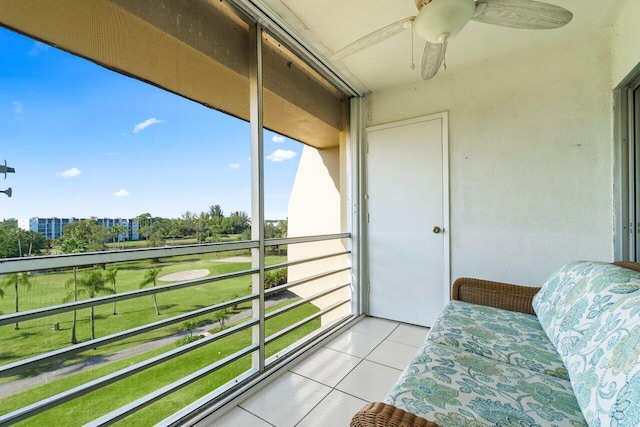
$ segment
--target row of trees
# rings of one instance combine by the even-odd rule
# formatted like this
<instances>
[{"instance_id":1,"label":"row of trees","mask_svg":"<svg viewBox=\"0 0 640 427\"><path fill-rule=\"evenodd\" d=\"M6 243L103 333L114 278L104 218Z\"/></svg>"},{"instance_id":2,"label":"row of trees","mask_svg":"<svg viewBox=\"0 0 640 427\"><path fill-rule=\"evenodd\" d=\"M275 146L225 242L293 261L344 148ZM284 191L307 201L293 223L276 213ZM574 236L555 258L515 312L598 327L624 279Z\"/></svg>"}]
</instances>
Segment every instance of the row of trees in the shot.
<instances>
[{"instance_id":1,"label":"row of trees","mask_svg":"<svg viewBox=\"0 0 640 427\"><path fill-rule=\"evenodd\" d=\"M54 246L62 253L76 253L105 250L107 241L120 242L120 236L128 231L126 227L120 224L116 224L108 229L94 220L76 221L65 226L62 237L51 242L36 232L20 230L15 220L0 221L0 258L7 258L37 255ZM225 216L219 205L214 205L207 211L196 215L188 211L178 219L169 219L154 217L147 213L139 215L136 219L139 225L139 234L148 241L150 246L160 246L167 238L196 237L197 242L217 242L223 234L239 234L241 239L249 240L251 236L250 219L246 213L237 211ZM83 272L80 276L77 268L73 268L73 276L66 284L71 290L64 301L77 301L80 294L86 294L90 299L100 294L117 294L116 281L118 269L114 267L108 268L103 267ZM28 273L13 273L0 277L0 297L5 297L5 289L13 288L15 300L15 311L19 312L19 297L21 289L28 290L31 286ZM265 224L265 238L287 237L287 220L276 222L268 220ZM140 285L140 288L152 284L155 288L160 269L148 269ZM266 289L281 283L282 277L277 277L268 276L265 280ZM71 334L72 343L77 343L76 332L77 314L74 310ZM90 308L91 338L95 338L94 317L94 309ZM218 313L216 319L222 328L226 318L223 313ZM156 314L160 315L156 295L152 294L152 298ZM113 315L117 314L116 303L113 303ZM19 324L15 323L15 329L19 329ZM286 282L286 271L283 280Z\"/></svg>"},{"instance_id":2,"label":"row of trees","mask_svg":"<svg viewBox=\"0 0 640 427\"><path fill-rule=\"evenodd\" d=\"M12 219L0 222L0 258L8 258L37 255L53 247L62 253L76 253L105 250L110 241L120 248L123 235L127 235L129 231L125 225L117 223L108 228L91 219L69 223L64 227L62 237L51 241L34 231L19 230L16 220ZM209 210L198 213L187 211L179 218L169 218L155 217L148 213L139 214L135 219L138 224L138 233L142 239L146 240L149 246L161 246L169 239L195 238L197 243L211 243L220 241L223 236L239 235L240 239L247 240L251 239L251 220L247 213L240 211L233 211L226 217L220 205L212 205ZM287 220L277 221L265 221L265 238L286 237L288 224Z\"/></svg>"},{"instance_id":3,"label":"row of trees","mask_svg":"<svg viewBox=\"0 0 640 427\"><path fill-rule=\"evenodd\" d=\"M135 219L139 225L138 233L153 246L157 246L169 238L195 237L197 243L205 243L218 242L223 235L242 234L250 229L250 218L247 213L240 211L231 212L230 216L225 216L220 205L212 205L209 210L198 213L187 211L179 218L171 219L155 217L148 213L138 215Z\"/></svg>"},{"instance_id":4,"label":"row of trees","mask_svg":"<svg viewBox=\"0 0 640 427\"><path fill-rule=\"evenodd\" d=\"M65 298L63 302L77 301L80 295L85 294L90 298L94 298L99 294L114 294L118 292L116 287L118 270L115 266L103 270L98 268L86 271L78 277L77 268L74 268L73 277L67 281L66 286L73 289ZM140 289L152 283L155 288L161 269L150 269L145 271L145 274L140 284ZM71 343L77 344L76 330L77 318L77 312L73 312L71 335ZM90 310L91 339L95 339L94 312L93 305ZM159 309L155 293L152 297L156 315L160 315ZM113 302L113 314L117 315L117 303ZM17 284L16 287L16 312L18 311L17 300ZM17 323L15 328L18 329Z\"/></svg>"},{"instance_id":5,"label":"row of trees","mask_svg":"<svg viewBox=\"0 0 640 427\"><path fill-rule=\"evenodd\" d=\"M97 268L86 271L79 275L77 267L73 269L73 277L66 282L66 286L71 289L68 295L64 298L63 302L77 301L79 296L85 294L90 298L94 298L99 294L114 294L118 292L116 286L118 269L114 266L103 270ZM19 301L20 289L27 290L31 289L31 283L29 274L25 273L12 273L3 276L0 280L0 299L5 296L5 289L9 288L13 288L15 301L15 313L19 312ZM141 288L151 284L155 287L161 269L147 269L139 287ZM71 342L74 344L78 343L76 334L77 312L73 312L71 335ZM93 305L90 310L91 339L95 339L94 312ZM156 314L160 316L160 313L155 293L152 297ZM113 314L116 315L118 310L114 301L113 308ZM19 330L19 323L15 322L15 329Z\"/></svg>"},{"instance_id":6,"label":"row of trees","mask_svg":"<svg viewBox=\"0 0 640 427\"><path fill-rule=\"evenodd\" d=\"M40 255L42 251L48 248L48 241L41 235L34 231L26 231L19 228L15 219L11 219L0 222L0 258L9 258L36 255Z\"/></svg>"},{"instance_id":7,"label":"row of trees","mask_svg":"<svg viewBox=\"0 0 640 427\"><path fill-rule=\"evenodd\" d=\"M208 211L196 214L190 211L185 212L181 218L165 218L153 216L146 212L135 217L138 227L138 233L142 239L147 241L149 246L162 246L168 239L195 238L197 243L210 243L220 241L221 237L233 234L250 237L250 217L243 211L233 211L229 216L225 216L220 205L213 205ZM84 220L71 223L65 226L62 237L53 242L52 246L57 248L63 253L74 253L88 251L100 251L105 249L107 242L115 242L117 247L121 242L121 236L129 231L122 224L116 224L108 229L94 220Z\"/></svg>"}]
</instances>

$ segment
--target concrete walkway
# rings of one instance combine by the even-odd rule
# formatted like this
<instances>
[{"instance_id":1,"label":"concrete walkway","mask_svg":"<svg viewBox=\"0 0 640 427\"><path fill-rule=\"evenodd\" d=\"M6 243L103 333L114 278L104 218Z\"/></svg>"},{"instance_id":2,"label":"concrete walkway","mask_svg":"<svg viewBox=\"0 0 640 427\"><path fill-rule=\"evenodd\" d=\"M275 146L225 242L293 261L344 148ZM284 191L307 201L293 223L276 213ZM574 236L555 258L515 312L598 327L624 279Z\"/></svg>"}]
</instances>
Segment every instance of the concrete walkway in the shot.
<instances>
[{"instance_id":1,"label":"concrete walkway","mask_svg":"<svg viewBox=\"0 0 640 427\"><path fill-rule=\"evenodd\" d=\"M31 377L16 380L0 385L0 398L9 396L39 385L62 378L66 376L104 365L116 361L124 359L161 347L171 344L187 336L188 332L181 332L169 336L124 349L110 354L87 358L82 361ZM285 292L277 296L265 301L265 307L268 308L283 301L290 299L295 298L295 294L289 292ZM250 316L250 310L246 310L242 312L232 315L226 322L231 323L241 320ZM204 334L208 334L207 331L215 327L215 324L208 324L193 330L193 335Z\"/></svg>"}]
</instances>

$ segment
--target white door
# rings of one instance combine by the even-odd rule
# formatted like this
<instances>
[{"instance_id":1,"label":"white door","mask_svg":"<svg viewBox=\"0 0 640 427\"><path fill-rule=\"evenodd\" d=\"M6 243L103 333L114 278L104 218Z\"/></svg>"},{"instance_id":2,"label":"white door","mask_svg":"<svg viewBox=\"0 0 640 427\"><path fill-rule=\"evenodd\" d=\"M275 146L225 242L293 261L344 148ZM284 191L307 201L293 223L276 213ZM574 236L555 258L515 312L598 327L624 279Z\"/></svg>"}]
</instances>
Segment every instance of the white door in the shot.
<instances>
[{"instance_id":1,"label":"white door","mask_svg":"<svg viewBox=\"0 0 640 427\"><path fill-rule=\"evenodd\" d=\"M367 164L369 282L369 315L430 327L450 297L449 272L448 205L448 164L447 113L434 115L367 128L368 155Z\"/></svg>"}]
</instances>

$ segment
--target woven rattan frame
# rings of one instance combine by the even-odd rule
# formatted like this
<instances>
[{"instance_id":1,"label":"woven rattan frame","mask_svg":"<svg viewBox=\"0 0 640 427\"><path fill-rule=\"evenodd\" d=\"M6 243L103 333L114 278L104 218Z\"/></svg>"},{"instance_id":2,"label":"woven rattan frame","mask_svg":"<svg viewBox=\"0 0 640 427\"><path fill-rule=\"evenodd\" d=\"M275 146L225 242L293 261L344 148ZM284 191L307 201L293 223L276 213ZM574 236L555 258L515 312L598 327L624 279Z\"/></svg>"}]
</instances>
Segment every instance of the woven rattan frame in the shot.
<instances>
[{"instance_id":1,"label":"woven rattan frame","mask_svg":"<svg viewBox=\"0 0 640 427\"><path fill-rule=\"evenodd\" d=\"M350 427L378 427L382 426L389 427L438 427L438 424L429 421L391 405L379 402L372 402L361 409L351 420Z\"/></svg>"},{"instance_id":2,"label":"woven rattan frame","mask_svg":"<svg viewBox=\"0 0 640 427\"><path fill-rule=\"evenodd\" d=\"M535 314L532 305L532 300L534 296L540 289L539 287L530 287L505 283L469 278L459 278L454 282L452 292L452 299L476 304L488 306L529 314Z\"/></svg>"},{"instance_id":3,"label":"woven rattan frame","mask_svg":"<svg viewBox=\"0 0 640 427\"><path fill-rule=\"evenodd\" d=\"M617 261L612 264L625 268L632 269L632 270L640 272L640 263L638 263L631 261Z\"/></svg>"}]
</instances>

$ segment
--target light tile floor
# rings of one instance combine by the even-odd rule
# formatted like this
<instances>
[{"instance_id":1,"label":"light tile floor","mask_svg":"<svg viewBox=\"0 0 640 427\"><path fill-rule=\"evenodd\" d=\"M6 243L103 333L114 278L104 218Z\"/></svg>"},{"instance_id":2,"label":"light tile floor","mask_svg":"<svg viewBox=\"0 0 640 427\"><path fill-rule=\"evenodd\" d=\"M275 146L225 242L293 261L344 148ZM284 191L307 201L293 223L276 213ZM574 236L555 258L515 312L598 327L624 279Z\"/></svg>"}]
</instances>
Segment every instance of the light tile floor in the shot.
<instances>
[{"instance_id":1,"label":"light tile floor","mask_svg":"<svg viewBox=\"0 0 640 427\"><path fill-rule=\"evenodd\" d=\"M266 387L237 406L216 421L205 420L198 425L229 427L241 426L246 427L286 427L290 426L311 427L333 427L348 426L352 415L368 402L382 400L422 344L428 332L427 328L376 318L369 317L362 320L325 345L310 356L292 367Z\"/></svg>"}]
</instances>

